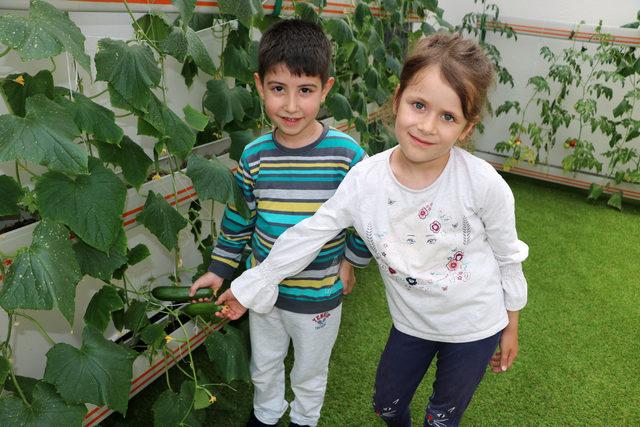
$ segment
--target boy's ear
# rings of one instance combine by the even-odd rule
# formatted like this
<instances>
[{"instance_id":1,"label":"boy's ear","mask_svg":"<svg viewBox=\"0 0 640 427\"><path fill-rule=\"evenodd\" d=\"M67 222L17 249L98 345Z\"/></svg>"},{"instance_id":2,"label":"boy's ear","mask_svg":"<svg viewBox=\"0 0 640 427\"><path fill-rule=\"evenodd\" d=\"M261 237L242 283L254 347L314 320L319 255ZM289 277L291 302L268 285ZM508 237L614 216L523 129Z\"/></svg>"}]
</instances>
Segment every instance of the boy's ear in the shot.
<instances>
[{"instance_id":1,"label":"boy's ear","mask_svg":"<svg viewBox=\"0 0 640 427\"><path fill-rule=\"evenodd\" d=\"M256 86L257 89L261 98L264 99L264 91L263 87L262 82L258 73L254 73L253 75Z\"/></svg>"},{"instance_id":2,"label":"boy's ear","mask_svg":"<svg viewBox=\"0 0 640 427\"><path fill-rule=\"evenodd\" d=\"M335 82L335 78L333 77L329 77L326 83L323 85L322 90L322 95L321 102L324 102L326 97L333 86Z\"/></svg>"}]
</instances>

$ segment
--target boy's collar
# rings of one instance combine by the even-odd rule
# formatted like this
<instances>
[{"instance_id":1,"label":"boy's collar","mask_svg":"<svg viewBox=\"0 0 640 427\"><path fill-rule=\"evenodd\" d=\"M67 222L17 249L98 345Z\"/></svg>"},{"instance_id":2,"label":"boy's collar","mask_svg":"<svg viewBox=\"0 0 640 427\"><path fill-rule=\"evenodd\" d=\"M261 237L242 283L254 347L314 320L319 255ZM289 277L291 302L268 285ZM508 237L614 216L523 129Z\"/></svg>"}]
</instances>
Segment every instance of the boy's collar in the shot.
<instances>
[{"instance_id":1,"label":"boy's collar","mask_svg":"<svg viewBox=\"0 0 640 427\"><path fill-rule=\"evenodd\" d=\"M326 136L329 130L329 126L322 122L316 121L322 125L322 131L318 138L317 138L312 142L301 147L293 148L287 147L278 142L276 134L277 128L274 128L271 133L273 141L278 148L282 151L289 153L298 153L305 152L311 150L317 146Z\"/></svg>"}]
</instances>

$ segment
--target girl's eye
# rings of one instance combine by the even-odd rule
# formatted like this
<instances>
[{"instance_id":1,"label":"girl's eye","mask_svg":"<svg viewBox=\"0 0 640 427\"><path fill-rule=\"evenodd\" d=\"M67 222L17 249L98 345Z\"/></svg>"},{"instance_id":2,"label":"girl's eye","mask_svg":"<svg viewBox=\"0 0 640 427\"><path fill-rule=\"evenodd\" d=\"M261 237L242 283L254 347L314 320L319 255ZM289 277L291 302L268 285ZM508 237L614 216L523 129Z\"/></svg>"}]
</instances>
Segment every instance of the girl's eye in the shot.
<instances>
[{"instance_id":1,"label":"girl's eye","mask_svg":"<svg viewBox=\"0 0 640 427\"><path fill-rule=\"evenodd\" d=\"M416 109L419 110L423 110L425 109L425 105L419 102L414 102L413 104Z\"/></svg>"},{"instance_id":2,"label":"girl's eye","mask_svg":"<svg viewBox=\"0 0 640 427\"><path fill-rule=\"evenodd\" d=\"M456 121L453 115L445 113L442 117L445 121L450 122Z\"/></svg>"}]
</instances>

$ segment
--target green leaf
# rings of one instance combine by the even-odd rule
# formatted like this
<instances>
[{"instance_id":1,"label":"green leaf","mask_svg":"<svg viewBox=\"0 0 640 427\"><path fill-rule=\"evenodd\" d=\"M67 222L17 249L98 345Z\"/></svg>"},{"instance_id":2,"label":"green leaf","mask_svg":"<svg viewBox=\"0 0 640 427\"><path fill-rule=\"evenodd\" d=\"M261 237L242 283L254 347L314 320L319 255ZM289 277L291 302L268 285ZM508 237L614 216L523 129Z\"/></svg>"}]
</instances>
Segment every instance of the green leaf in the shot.
<instances>
[{"instance_id":1,"label":"green leaf","mask_svg":"<svg viewBox=\"0 0 640 427\"><path fill-rule=\"evenodd\" d=\"M343 94L336 93L326 98L326 105L329 111L336 121L339 121L345 119L351 119L353 115L350 105L347 99Z\"/></svg>"},{"instance_id":2,"label":"green leaf","mask_svg":"<svg viewBox=\"0 0 640 427\"><path fill-rule=\"evenodd\" d=\"M187 56L188 48L188 42L186 36L184 32L181 28L177 27L172 27L171 31L165 39L161 44L161 50L166 53L173 57L179 62L183 62Z\"/></svg>"},{"instance_id":3,"label":"green leaf","mask_svg":"<svg viewBox=\"0 0 640 427\"><path fill-rule=\"evenodd\" d=\"M26 406L24 402L16 395L0 398L0 418L6 426L34 427L57 426L80 427L83 425L83 419L87 411L86 406L81 404L70 404L64 401L56 391L52 385L42 382L38 382L33 391L33 396L30 406Z\"/></svg>"},{"instance_id":4,"label":"green leaf","mask_svg":"<svg viewBox=\"0 0 640 427\"><path fill-rule=\"evenodd\" d=\"M354 14L354 22L356 26L361 27L364 23L366 17L372 17L371 11L368 5L362 2L358 2Z\"/></svg>"},{"instance_id":5,"label":"green leaf","mask_svg":"<svg viewBox=\"0 0 640 427\"><path fill-rule=\"evenodd\" d=\"M19 308L42 310L51 310L56 306L72 326L73 324L75 305L75 292L76 286L82 277L72 249L68 231L64 226L44 219L35 228L33 234L33 240L30 246L19 251L6 276L3 287L0 291L0 304L6 310L11 310Z\"/></svg>"},{"instance_id":6,"label":"green leaf","mask_svg":"<svg viewBox=\"0 0 640 427\"><path fill-rule=\"evenodd\" d=\"M210 360L215 362L215 367L218 374L223 378L223 382L228 383L235 380L240 380L246 382L250 381L249 364L249 356L245 338L239 330L229 325L225 325L224 329L224 333L217 331L213 332L205 341L206 349Z\"/></svg>"},{"instance_id":7,"label":"green leaf","mask_svg":"<svg viewBox=\"0 0 640 427\"><path fill-rule=\"evenodd\" d=\"M614 108L613 113L614 117L618 117L622 115L628 111L632 109L632 105L626 100L628 99L624 99Z\"/></svg>"},{"instance_id":8,"label":"green leaf","mask_svg":"<svg viewBox=\"0 0 640 427\"><path fill-rule=\"evenodd\" d=\"M91 73L90 60L84 49L85 38L79 28L70 20L67 12L60 11L44 1L38 0L31 0L29 18L7 15L0 16L0 42L16 50L24 62L37 59L44 59L56 56L64 51L69 52L74 58L89 74Z\"/></svg>"},{"instance_id":9,"label":"green leaf","mask_svg":"<svg viewBox=\"0 0 640 427\"><path fill-rule=\"evenodd\" d=\"M207 82L207 89L203 103L203 106L212 113L217 123L221 129L227 124L235 120L239 122L245 117L245 110L252 108L252 98L250 93L242 87L234 87L230 89L224 80L211 80Z\"/></svg>"},{"instance_id":10,"label":"green leaf","mask_svg":"<svg viewBox=\"0 0 640 427\"><path fill-rule=\"evenodd\" d=\"M181 386L179 395L170 390L165 390L158 398L153 405L152 408L154 415L154 427L173 427L183 425L193 427L199 427L204 420L204 414L200 412L196 412L192 410L192 404L194 400L195 390L195 383L192 381L184 381Z\"/></svg>"},{"instance_id":11,"label":"green leaf","mask_svg":"<svg viewBox=\"0 0 640 427\"><path fill-rule=\"evenodd\" d=\"M261 17L263 13L262 5L260 0L219 0L218 3L219 12L222 14L228 14L233 16L238 19L239 22L247 28L251 27L252 20L254 16L257 18Z\"/></svg>"},{"instance_id":12,"label":"green leaf","mask_svg":"<svg viewBox=\"0 0 640 427\"><path fill-rule=\"evenodd\" d=\"M228 43L225 48L224 52L222 54L222 58L224 66L224 75L230 77L237 79L245 83L249 83L253 81L253 72L257 70L251 68L251 59L248 52L242 48L236 47L234 44Z\"/></svg>"},{"instance_id":13,"label":"green leaf","mask_svg":"<svg viewBox=\"0 0 640 427\"><path fill-rule=\"evenodd\" d=\"M234 160L239 161L240 158L245 146L255 139L255 135L251 129L246 129L248 130L234 131L229 132L229 136L231 140L231 145L229 150L229 154L230 158Z\"/></svg>"},{"instance_id":14,"label":"green leaf","mask_svg":"<svg viewBox=\"0 0 640 427\"><path fill-rule=\"evenodd\" d=\"M203 409L209 407L212 403L210 400L210 395L208 391L203 387L197 387L195 391L194 400L194 409L198 410Z\"/></svg>"},{"instance_id":15,"label":"green leaf","mask_svg":"<svg viewBox=\"0 0 640 427\"><path fill-rule=\"evenodd\" d=\"M185 81L186 86L189 88L193 85L193 79L197 76L198 72L198 67L193 58L187 57L184 63L182 68L181 73Z\"/></svg>"},{"instance_id":16,"label":"green leaf","mask_svg":"<svg viewBox=\"0 0 640 427\"><path fill-rule=\"evenodd\" d=\"M108 325L111 318L111 313L124 308L124 304L117 291L113 286L105 285L93 296L87 307L84 317L85 324L90 325L97 329L100 332L104 332Z\"/></svg>"},{"instance_id":17,"label":"green leaf","mask_svg":"<svg viewBox=\"0 0 640 427\"><path fill-rule=\"evenodd\" d=\"M42 95L36 95L26 100L26 117L22 118L11 115L0 116L0 161L20 159L47 166L52 169L70 173L87 172L87 152L73 141L79 136L80 132L73 122L73 118L64 109Z\"/></svg>"},{"instance_id":18,"label":"green leaf","mask_svg":"<svg viewBox=\"0 0 640 427\"><path fill-rule=\"evenodd\" d=\"M192 18L196 4L196 0L172 0L173 5L177 8L181 16L183 26L187 26L190 22Z\"/></svg>"},{"instance_id":19,"label":"green leaf","mask_svg":"<svg viewBox=\"0 0 640 427\"><path fill-rule=\"evenodd\" d=\"M0 356L0 389L4 389L4 384L7 377L11 370L11 365L8 359L3 356Z\"/></svg>"},{"instance_id":20,"label":"green leaf","mask_svg":"<svg viewBox=\"0 0 640 427\"><path fill-rule=\"evenodd\" d=\"M126 187L118 177L110 170L104 167L98 159L91 158L89 162L90 175L80 175L73 178L58 172L48 172L39 179L35 187L42 215L65 224L86 243L104 252L108 251L112 247L119 235L122 225L121 215L123 210L126 196Z\"/></svg>"},{"instance_id":21,"label":"green leaf","mask_svg":"<svg viewBox=\"0 0 640 427\"><path fill-rule=\"evenodd\" d=\"M199 131L203 131L206 127L209 121L207 116L199 112L189 105L186 105L183 109L185 116L185 121L193 128Z\"/></svg>"},{"instance_id":22,"label":"green leaf","mask_svg":"<svg viewBox=\"0 0 640 427\"><path fill-rule=\"evenodd\" d=\"M162 74L150 47L139 45L128 45L122 41L107 39L101 39L98 43L98 51L95 56L95 63L97 72L96 81L106 81L121 97L135 108L146 113L149 101L152 95L150 88L158 86Z\"/></svg>"},{"instance_id":23,"label":"green leaf","mask_svg":"<svg viewBox=\"0 0 640 427\"><path fill-rule=\"evenodd\" d=\"M325 21L324 22L324 28L334 41L339 45L350 42L354 41L354 36L353 32L347 23L342 19L330 19Z\"/></svg>"},{"instance_id":24,"label":"green leaf","mask_svg":"<svg viewBox=\"0 0 640 427\"><path fill-rule=\"evenodd\" d=\"M79 93L74 93L73 102L63 97L56 98L56 102L63 107L67 109L74 118L74 121L80 130L92 135L99 140L114 144L119 144L123 136L124 132L115 122L115 114L111 110L100 105L94 102L90 99Z\"/></svg>"},{"instance_id":25,"label":"green leaf","mask_svg":"<svg viewBox=\"0 0 640 427\"><path fill-rule=\"evenodd\" d=\"M80 240L72 246L74 250L81 269L82 274L86 274L107 282L111 279L113 272L122 266L127 262L126 254L127 248L127 241L124 229L120 228L119 236L113 247L106 253L98 250L88 245L84 242Z\"/></svg>"},{"instance_id":26,"label":"green leaf","mask_svg":"<svg viewBox=\"0 0 640 427\"><path fill-rule=\"evenodd\" d=\"M187 157L195 143L196 135L186 123L156 97L153 95L148 104L148 111L143 117L144 122L150 125L155 129L162 140L166 143L167 149L171 154L183 159Z\"/></svg>"},{"instance_id":27,"label":"green leaf","mask_svg":"<svg viewBox=\"0 0 640 427\"><path fill-rule=\"evenodd\" d=\"M201 70L210 75L215 74L216 68L211 57L206 49L205 45L195 31L190 28L186 28L187 50L188 58L189 56Z\"/></svg>"},{"instance_id":28,"label":"green leaf","mask_svg":"<svg viewBox=\"0 0 640 427\"><path fill-rule=\"evenodd\" d=\"M2 196L0 199L0 216L11 215L17 215L20 211L17 204L23 194L23 191L16 181L11 177L4 175L0 175L0 193Z\"/></svg>"},{"instance_id":29,"label":"green leaf","mask_svg":"<svg viewBox=\"0 0 640 427\"><path fill-rule=\"evenodd\" d=\"M124 273L128 267L137 264L145 259L150 256L150 252L147 246L143 244L138 244L127 252L127 263L114 272L113 275L114 278L119 280L123 278Z\"/></svg>"},{"instance_id":30,"label":"green leaf","mask_svg":"<svg viewBox=\"0 0 640 427\"><path fill-rule=\"evenodd\" d=\"M146 313L148 305L146 301L134 300L130 304L124 315L124 326L132 332L137 333L150 324L149 318Z\"/></svg>"},{"instance_id":31,"label":"green leaf","mask_svg":"<svg viewBox=\"0 0 640 427\"><path fill-rule=\"evenodd\" d=\"M622 204L623 196L622 192L614 192L609 199L607 203L607 205L608 205L617 209L621 211L622 209Z\"/></svg>"},{"instance_id":32,"label":"green leaf","mask_svg":"<svg viewBox=\"0 0 640 427\"><path fill-rule=\"evenodd\" d=\"M311 22L316 23L320 23L320 18L313 6L305 2L295 2L295 13L300 19Z\"/></svg>"},{"instance_id":33,"label":"green leaf","mask_svg":"<svg viewBox=\"0 0 640 427\"><path fill-rule=\"evenodd\" d=\"M372 90L377 90L380 83L379 79L379 75L376 69L372 67L367 70L367 71L364 76L364 79L367 89Z\"/></svg>"},{"instance_id":34,"label":"green leaf","mask_svg":"<svg viewBox=\"0 0 640 427\"><path fill-rule=\"evenodd\" d=\"M104 338L100 332L88 324L84 329L82 347L78 349L68 344L56 344L47 353L47 364L45 369L44 380L54 385L59 393L67 402L78 403L92 403L99 406L106 405L110 408L125 415L128 404L129 391L131 386L132 366L136 353Z\"/></svg>"},{"instance_id":35,"label":"green leaf","mask_svg":"<svg viewBox=\"0 0 640 427\"><path fill-rule=\"evenodd\" d=\"M160 47L161 43L165 40L171 31L172 27L170 23L166 20L164 16L154 13L146 14L138 19L132 26L135 31L142 31L147 39L151 40L156 46Z\"/></svg>"},{"instance_id":36,"label":"green leaf","mask_svg":"<svg viewBox=\"0 0 640 427\"><path fill-rule=\"evenodd\" d=\"M147 155L140 145L131 140L128 136L124 136L118 146L98 141L93 142L97 146L100 157L103 161L119 166L122 170L122 174L129 183L138 189L146 181L149 168L153 162L151 158Z\"/></svg>"},{"instance_id":37,"label":"green leaf","mask_svg":"<svg viewBox=\"0 0 640 427\"><path fill-rule=\"evenodd\" d=\"M141 223L154 234L167 249L171 250L177 247L178 239L178 232L186 226L187 222L185 218L165 200L162 196L150 191L147 197L143 210L137 217L137 221Z\"/></svg>"},{"instance_id":38,"label":"green leaf","mask_svg":"<svg viewBox=\"0 0 640 427\"><path fill-rule=\"evenodd\" d=\"M23 118L26 113L25 109L26 99L37 94L41 94L52 100L54 96L54 89L53 76L49 70L42 70L34 76L25 73L15 74L11 74L0 80L0 89L7 105L14 114Z\"/></svg>"},{"instance_id":39,"label":"green leaf","mask_svg":"<svg viewBox=\"0 0 640 427\"><path fill-rule=\"evenodd\" d=\"M143 329L140 335L141 339L148 345L154 348L160 348L165 337L166 333L164 329L166 325L162 323L155 324L151 324Z\"/></svg>"}]
</instances>

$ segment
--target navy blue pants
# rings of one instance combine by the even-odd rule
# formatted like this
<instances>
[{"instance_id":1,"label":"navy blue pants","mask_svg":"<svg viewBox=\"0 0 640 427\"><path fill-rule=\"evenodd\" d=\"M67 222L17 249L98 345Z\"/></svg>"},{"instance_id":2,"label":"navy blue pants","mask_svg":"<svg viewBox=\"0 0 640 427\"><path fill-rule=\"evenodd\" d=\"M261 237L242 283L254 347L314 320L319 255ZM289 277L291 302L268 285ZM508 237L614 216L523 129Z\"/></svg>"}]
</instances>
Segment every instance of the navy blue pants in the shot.
<instances>
[{"instance_id":1,"label":"navy blue pants","mask_svg":"<svg viewBox=\"0 0 640 427\"><path fill-rule=\"evenodd\" d=\"M432 394L427 405L424 425L440 427L457 426L474 393L482 378L499 341L500 332L490 337L478 341L463 343L448 343L425 340L405 334L392 327L386 346L381 356L377 371L373 402L374 410L388 426L399 427L411 427L410 403L415 392L433 359L437 355L435 380Z\"/></svg>"}]
</instances>

